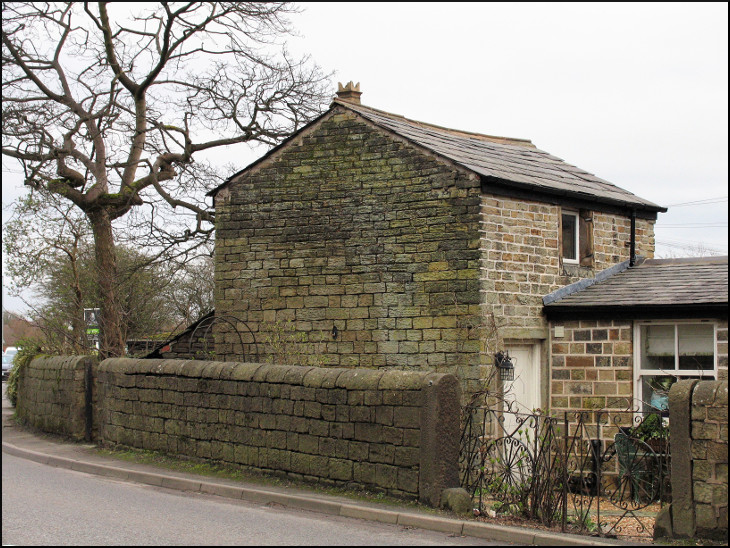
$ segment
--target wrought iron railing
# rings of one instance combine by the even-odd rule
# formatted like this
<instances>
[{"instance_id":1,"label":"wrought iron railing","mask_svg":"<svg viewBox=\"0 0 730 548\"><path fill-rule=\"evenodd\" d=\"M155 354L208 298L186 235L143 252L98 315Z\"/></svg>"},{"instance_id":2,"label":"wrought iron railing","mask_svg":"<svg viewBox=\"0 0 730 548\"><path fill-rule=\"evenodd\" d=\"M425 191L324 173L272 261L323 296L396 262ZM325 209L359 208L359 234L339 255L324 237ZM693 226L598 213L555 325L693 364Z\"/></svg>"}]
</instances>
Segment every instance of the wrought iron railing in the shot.
<instances>
[{"instance_id":1,"label":"wrought iron railing","mask_svg":"<svg viewBox=\"0 0 730 548\"><path fill-rule=\"evenodd\" d=\"M475 509L482 513L510 511L552 526L559 525L562 530L609 536L619 535L629 518L635 521L633 529L640 533L645 527L645 510L651 505L661 505L669 501L669 441L667 419L658 413L642 414L635 410L591 410L547 414L513 412L504 402L476 397L464 408L460 463L461 484L472 495Z\"/></svg>"}]
</instances>

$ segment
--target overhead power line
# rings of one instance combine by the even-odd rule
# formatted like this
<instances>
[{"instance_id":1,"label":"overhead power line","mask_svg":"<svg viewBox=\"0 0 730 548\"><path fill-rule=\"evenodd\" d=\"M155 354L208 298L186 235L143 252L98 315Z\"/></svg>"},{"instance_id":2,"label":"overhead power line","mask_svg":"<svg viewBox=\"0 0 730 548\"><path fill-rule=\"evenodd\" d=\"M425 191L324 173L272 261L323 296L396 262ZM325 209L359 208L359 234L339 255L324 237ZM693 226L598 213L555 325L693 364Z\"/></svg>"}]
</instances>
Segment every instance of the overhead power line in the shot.
<instances>
[{"instance_id":1,"label":"overhead power line","mask_svg":"<svg viewBox=\"0 0 730 548\"><path fill-rule=\"evenodd\" d=\"M709 254L723 255L727 255L727 249L718 249L714 247L709 247L701 242L695 242L691 243L662 240L657 240L655 245L659 246L685 250L700 250Z\"/></svg>"},{"instance_id":2,"label":"overhead power line","mask_svg":"<svg viewBox=\"0 0 730 548\"><path fill-rule=\"evenodd\" d=\"M666 206L667 207L694 206L697 205L705 205L710 204L728 202L728 196L722 196L724 197L711 198L700 200L681 203L673 204Z\"/></svg>"},{"instance_id":3,"label":"overhead power line","mask_svg":"<svg viewBox=\"0 0 730 548\"><path fill-rule=\"evenodd\" d=\"M697 223L675 224L667 224L655 225L659 228L727 228L729 223L725 222L723 223Z\"/></svg>"}]
</instances>

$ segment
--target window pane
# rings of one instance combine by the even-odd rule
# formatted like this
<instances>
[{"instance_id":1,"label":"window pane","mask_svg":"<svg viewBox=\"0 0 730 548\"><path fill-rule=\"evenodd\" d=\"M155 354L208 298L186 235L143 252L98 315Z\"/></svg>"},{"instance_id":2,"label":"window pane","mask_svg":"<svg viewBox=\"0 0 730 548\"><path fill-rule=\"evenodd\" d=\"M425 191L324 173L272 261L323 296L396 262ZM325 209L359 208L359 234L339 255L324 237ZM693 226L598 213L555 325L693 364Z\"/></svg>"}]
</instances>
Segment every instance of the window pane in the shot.
<instances>
[{"instance_id":1,"label":"window pane","mask_svg":"<svg viewBox=\"0 0 730 548\"><path fill-rule=\"evenodd\" d=\"M679 351L679 370L714 370L714 329L712 325L702 324L688 324L684 325L680 324L678 327Z\"/></svg>"},{"instance_id":2,"label":"window pane","mask_svg":"<svg viewBox=\"0 0 730 548\"><path fill-rule=\"evenodd\" d=\"M673 371L675 367L674 342L674 325L644 325L640 327L641 350L641 361L640 368L654 370L668 370Z\"/></svg>"},{"instance_id":3,"label":"window pane","mask_svg":"<svg viewBox=\"0 0 730 548\"><path fill-rule=\"evenodd\" d=\"M576 247L577 234L576 219L575 215L566 215L562 215L562 255L564 259L577 260Z\"/></svg>"}]
</instances>

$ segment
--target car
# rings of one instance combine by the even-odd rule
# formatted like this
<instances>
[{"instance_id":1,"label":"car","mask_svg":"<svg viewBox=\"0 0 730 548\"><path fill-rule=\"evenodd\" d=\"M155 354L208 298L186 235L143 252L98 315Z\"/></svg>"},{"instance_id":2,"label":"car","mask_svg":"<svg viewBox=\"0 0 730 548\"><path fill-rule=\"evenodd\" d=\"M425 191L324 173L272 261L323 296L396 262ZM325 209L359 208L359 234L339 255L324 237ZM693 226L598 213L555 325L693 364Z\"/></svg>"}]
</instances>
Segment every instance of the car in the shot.
<instances>
[{"instance_id":1,"label":"car","mask_svg":"<svg viewBox=\"0 0 730 548\"><path fill-rule=\"evenodd\" d=\"M17 353L17 348L13 347L9 347L2 353L2 379L5 380L8 378L10 370L12 367L14 358Z\"/></svg>"}]
</instances>

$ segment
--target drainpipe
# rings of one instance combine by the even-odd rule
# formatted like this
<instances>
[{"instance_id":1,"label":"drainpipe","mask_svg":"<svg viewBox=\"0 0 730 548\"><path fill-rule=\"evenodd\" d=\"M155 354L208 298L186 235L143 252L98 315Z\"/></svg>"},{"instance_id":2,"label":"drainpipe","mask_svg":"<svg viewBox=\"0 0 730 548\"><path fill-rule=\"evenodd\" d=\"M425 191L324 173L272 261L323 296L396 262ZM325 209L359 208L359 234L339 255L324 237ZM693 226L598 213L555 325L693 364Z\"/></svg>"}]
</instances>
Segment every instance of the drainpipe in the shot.
<instances>
[{"instance_id":1,"label":"drainpipe","mask_svg":"<svg viewBox=\"0 0 730 548\"><path fill-rule=\"evenodd\" d=\"M635 266L636 260L636 210L632 210L631 215L631 222L630 245L630 253L629 266L631 267Z\"/></svg>"}]
</instances>

